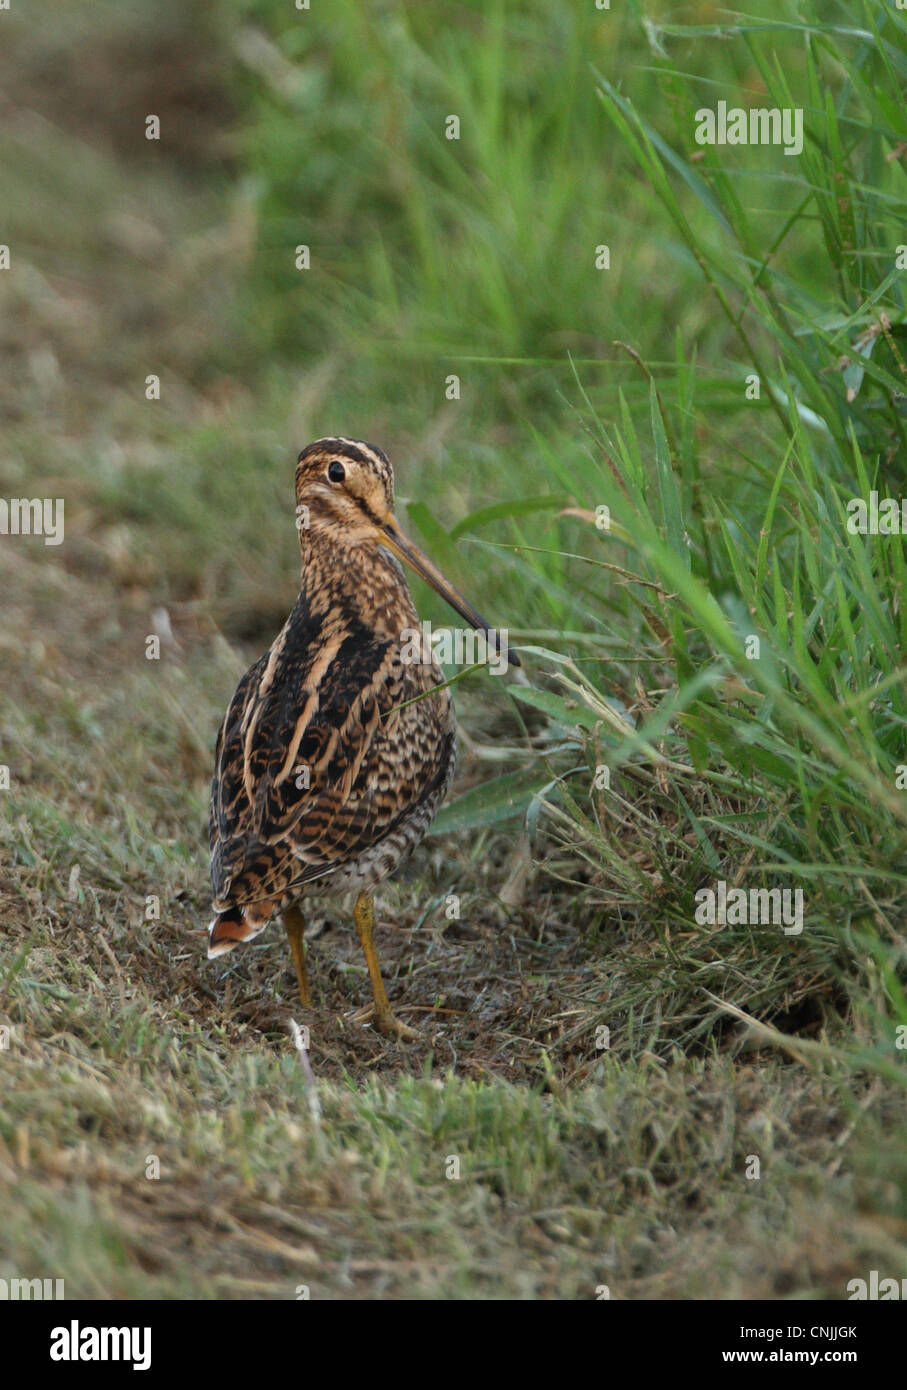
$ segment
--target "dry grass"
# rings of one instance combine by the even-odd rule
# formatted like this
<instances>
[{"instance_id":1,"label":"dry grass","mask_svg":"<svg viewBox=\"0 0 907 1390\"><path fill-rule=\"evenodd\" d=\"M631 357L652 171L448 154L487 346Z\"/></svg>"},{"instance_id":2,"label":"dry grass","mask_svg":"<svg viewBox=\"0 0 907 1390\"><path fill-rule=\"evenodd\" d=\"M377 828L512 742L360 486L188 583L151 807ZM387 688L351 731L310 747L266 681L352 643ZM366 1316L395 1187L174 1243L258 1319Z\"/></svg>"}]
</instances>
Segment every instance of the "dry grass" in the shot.
<instances>
[{"instance_id":1,"label":"dry grass","mask_svg":"<svg viewBox=\"0 0 907 1390\"><path fill-rule=\"evenodd\" d=\"M901 1109L875 1084L756 1056L749 1066L715 1055L698 1061L670 1048L631 1057L630 1032L621 1031L610 1054L594 1047L614 966L543 885L510 914L488 902L487 886L506 877L507 836L428 843L383 908L382 955L401 1014L424 1030L423 1044L400 1049L345 1018L368 992L354 937L335 912L313 929L311 960L319 1005L308 1019L321 1120L293 1051L288 1021L300 1015L286 945L276 929L225 964L208 964L197 929L207 914L202 816L208 762L192 729L213 726L218 690L229 684L233 656L216 637L187 638L159 665L144 662L142 617L104 586L15 555L1 561L10 614L3 723L15 778L3 834L0 1024L12 1027L11 1047L0 1054L0 1262L5 1273L62 1275L70 1297L292 1298L303 1283L314 1297L592 1297L603 1282L615 1297L842 1297L847 1279L874 1267L901 1271L903 1153L891 1133ZM68 593L68 618L36 651L35 624L54 589ZM463 881L470 883L459 923L430 906ZM160 921L143 920L147 894L161 898ZM760 1180L744 1176L748 1154L760 1156ZM451 1155L462 1163L458 1182L444 1176ZM160 1180L145 1177L151 1156L160 1159Z\"/></svg>"},{"instance_id":2,"label":"dry grass","mask_svg":"<svg viewBox=\"0 0 907 1390\"><path fill-rule=\"evenodd\" d=\"M277 928L223 962L208 963L198 931L209 917L204 822L215 727L241 668L271 637L293 597L294 535L287 499L291 448L350 392L344 360L330 353L308 374L251 362L249 341L232 341L231 298L255 237L247 198L215 187L236 148L237 111L206 38L204 63L176 6L160 22L178 62L157 99L172 126L194 111L191 140L138 156L125 131L150 98L128 60L133 7L104 7L100 22L73 5L53 35L22 26L0 60L6 102L4 172L16 273L0 276L0 405L6 430L0 494L66 496L66 544L55 552L36 539L1 545L0 756L12 778L0 801L0 1029L10 1030L0 1054L0 1276L64 1277L70 1298L293 1298L304 1283L316 1298L593 1298L602 1283L618 1298L837 1298L871 1267L905 1275L905 1091L880 1082L871 1024L893 982L867 965L862 1014L852 1012L833 957L774 988L771 953L688 940L660 919L658 894L633 900L556 836L538 836L531 865L523 835L500 826L429 839L379 903L379 945L393 1002L424 1040L400 1049L348 1018L368 998L364 963L338 904L319 906L309 936L317 1009L301 1020L287 948ZM527 733L497 691L457 687L465 743L460 788L480 784L497 752ZM732 997L797 1036L770 1045L708 996ZM632 769L619 785L656 827L677 830L658 790L634 785ZM292 1048L290 1019L310 1024L314 1092ZM144 658L162 604L173 634L156 663ZM60 92L63 55L82 42L92 58ZM107 81L120 90L105 123L89 96ZM428 457L450 423L440 411L423 428ZM144 375L163 371L164 401L144 401ZM377 392L368 417L387 428L390 405ZM447 894L461 896L460 920L445 918ZM451 488L450 511L466 509L462 489ZM597 1046L600 1025L612 1028L610 1050ZM759 1156L761 1177L747 1178L748 1155Z\"/></svg>"}]
</instances>

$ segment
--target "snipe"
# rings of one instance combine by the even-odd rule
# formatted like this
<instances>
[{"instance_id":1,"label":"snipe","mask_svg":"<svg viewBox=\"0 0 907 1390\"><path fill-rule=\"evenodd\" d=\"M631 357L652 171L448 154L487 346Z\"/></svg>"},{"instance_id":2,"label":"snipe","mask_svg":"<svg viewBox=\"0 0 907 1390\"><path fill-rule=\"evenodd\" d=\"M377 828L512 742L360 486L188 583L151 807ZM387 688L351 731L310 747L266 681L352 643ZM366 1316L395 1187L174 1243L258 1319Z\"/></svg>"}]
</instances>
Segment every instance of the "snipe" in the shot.
<instances>
[{"instance_id":1,"label":"snipe","mask_svg":"<svg viewBox=\"0 0 907 1390\"><path fill-rule=\"evenodd\" d=\"M300 903L305 893L359 892L353 915L371 979L374 1005L366 1012L382 1032L404 1038L419 1036L393 1016L374 946L373 890L424 836L449 787L455 763L455 722L451 698L429 644L422 643L414 660L412 636L420 622L399 560L427 580L469 625L498 641L488 624L401 530L393 514L393 470L385 454L373 445L343 437L312 442L299 456L295 484L302 566L299 598L276 641L243 676L230 703L217 740L209 822L214 918L210 925L208 955L213 958L258 935L279 911L287 929L303 1005L311 1004Z\"/></svg>"}]
</instances>

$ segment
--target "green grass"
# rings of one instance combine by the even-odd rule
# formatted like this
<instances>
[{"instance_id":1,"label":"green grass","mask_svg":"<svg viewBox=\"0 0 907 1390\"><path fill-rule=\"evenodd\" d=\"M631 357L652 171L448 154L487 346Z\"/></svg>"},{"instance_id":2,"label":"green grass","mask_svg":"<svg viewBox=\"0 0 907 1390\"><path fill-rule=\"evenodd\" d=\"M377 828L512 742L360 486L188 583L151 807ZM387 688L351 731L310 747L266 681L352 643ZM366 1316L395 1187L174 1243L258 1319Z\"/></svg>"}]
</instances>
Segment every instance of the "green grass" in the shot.
<instances>
[{"instance_id":1,"label":"green grass","mask_svg":"<svg viewBox=\"0 0 907 1390\"><path fill-rule=\"evenodd\" d=\"M2 495L66 496L66 546L3 542L1 745L13 784L0 797L0 1023L14 1030L0 1061L0 1276L62 1274L76 1296L291 1297L302 1282L318 1297L592 1297L603 1282L616 1297L838 1297L871 1267L904 1273L905 1000L907 676L903 539L846 532L850 497L905 494L906 282L895 261L907 227L907 19L891 5L755 4L742 16L715 8L458 5L443 20L420 4L336 5L303 13L275 0L223 0L216 7L160 5L152 80L134 57L144 7L63 5L53 34L14 13L0 73L14 119L3 157L13 269L0 275ZM204 822L214 731L238 674L278 628L295 595L296 547L290 492L295 449L331 431L375 439L396 463L399 511L445 568L521 646L527 684L472 673L454 684L464 744L460 783L410 870L386 890L382 949L395 998L429 1034L424 1048L391 1049L344 1018L367 988L354 942L332 925L314 935L313 1093L292 1053L293 977L276 931L225 966L208 966L194 931L207 920ZM695 145L694 111L718 102L804 108L805 151ZM696 892L718 882L804 891L805 929L695 923ZM160 607L173 625L159 663L143 656ZM160 146L141 136L148 111L162 115ZM434 596L418 591L420 612L445 622ZM161 375L162 400L144 400L147 374ZM445 920L447 894L461 897L463 922Z\"/></svg>"},{"instance_id":2,"label":"green grass","mask_svg":"<svg viewBox=\"0 0 907 1390\"><path fill-rule=\"evenodd\" d=\"M854 1209L884 1206L886 1186L903 1179L903 1150L871 1123L866 1132L878 1144L856 1181L841 1163L850 1117L823 1078L723 1062L709 1066L603 1064L596 1080L556 1101L500 1080L491 1085L446 1076L319 1086L319 1115L312 1117L304 1078L294 1059L251 1050L226 1054L200 1029L163 1029L146 1019L122 1055L122 1026L84 1041L30 1043L16 1059L20 1080L4 1111L10 1139L0 1150L0 1172L16 1185L4 1219L4 1246L21 1268L63 1270L68 1297L294 1298L303 1285L312 1297L595 1298L604 1284L615 1298L699 1298L721 1291L724 1297L840 1297L848 1274L873 1265L902 1274L905 1261L895 1225ZM763 1166L758 1179L745 1174L754 1152Z\"/></svg>"}]
</instances>

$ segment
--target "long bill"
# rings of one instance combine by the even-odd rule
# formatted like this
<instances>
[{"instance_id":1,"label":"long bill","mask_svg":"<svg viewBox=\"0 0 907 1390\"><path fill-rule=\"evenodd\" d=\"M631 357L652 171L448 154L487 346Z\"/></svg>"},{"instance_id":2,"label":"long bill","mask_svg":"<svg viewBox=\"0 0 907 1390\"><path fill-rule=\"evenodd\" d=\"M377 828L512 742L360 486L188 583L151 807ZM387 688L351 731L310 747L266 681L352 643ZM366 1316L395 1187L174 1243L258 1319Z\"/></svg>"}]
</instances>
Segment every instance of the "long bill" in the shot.
<instances>
[{"instance_id":1,"label":"long bill","mask_svg":"<svg viewBox=\"0 0 907 1390\"><path fill-rule=\"evenodd\" d=\"M399 560L407 565L430 585L473 629L483 632L497 654L506 656L509 663L518 668L521 664L517 655L509 650L498 631L489 624L414 542L403 533L394 516L388 514L381 526L382 542Z\"/></svg>"}]
</instances>

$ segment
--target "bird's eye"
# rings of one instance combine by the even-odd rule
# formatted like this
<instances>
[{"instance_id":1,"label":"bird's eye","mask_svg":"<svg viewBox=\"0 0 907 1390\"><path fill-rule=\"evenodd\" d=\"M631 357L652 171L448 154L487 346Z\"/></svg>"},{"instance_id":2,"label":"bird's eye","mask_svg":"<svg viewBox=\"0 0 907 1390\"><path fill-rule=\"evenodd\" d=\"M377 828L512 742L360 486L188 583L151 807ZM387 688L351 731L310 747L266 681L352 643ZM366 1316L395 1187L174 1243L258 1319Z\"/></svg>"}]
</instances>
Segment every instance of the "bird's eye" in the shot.
<instances>
[{"instance_id":1,"label":"bird's eye","mask_svg":"<svg viewBox=\"0 0 907 1390\"><path fill-rule=\"evenodd\" d=\"M344 466L341 462L334 460L329 466L327 473L328 479L335 483L339 483L343 481L345 477L345 470Z\"/></svg>"}]
</instances>

